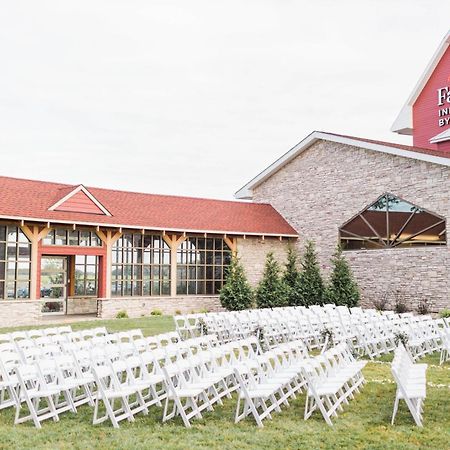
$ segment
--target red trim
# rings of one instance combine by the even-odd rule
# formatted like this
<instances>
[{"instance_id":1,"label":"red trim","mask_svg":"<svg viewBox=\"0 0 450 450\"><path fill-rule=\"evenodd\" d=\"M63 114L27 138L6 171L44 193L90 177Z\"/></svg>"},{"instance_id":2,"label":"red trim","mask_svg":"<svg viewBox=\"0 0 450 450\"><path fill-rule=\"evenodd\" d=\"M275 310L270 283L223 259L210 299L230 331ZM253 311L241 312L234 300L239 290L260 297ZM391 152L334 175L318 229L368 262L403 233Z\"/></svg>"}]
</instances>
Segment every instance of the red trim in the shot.
<instances>
[{"instance_id":1,"label":"red trim","mask_svg":"<svg viewBox=\"0 0 450 450\"><path fill-rule=\"evenodd\" d=\"M37 269L36 292L36 298L40 298L41 261L42 255L55 256L67 256L80 255L99 256L98 272L99 279L99 288L98 297L105 297L106 293L106 259L107 261L106 255L107 253L106 246L98 247L67 246L44 246L40 240L38 248Z\"/></svg>"}]
</instances>

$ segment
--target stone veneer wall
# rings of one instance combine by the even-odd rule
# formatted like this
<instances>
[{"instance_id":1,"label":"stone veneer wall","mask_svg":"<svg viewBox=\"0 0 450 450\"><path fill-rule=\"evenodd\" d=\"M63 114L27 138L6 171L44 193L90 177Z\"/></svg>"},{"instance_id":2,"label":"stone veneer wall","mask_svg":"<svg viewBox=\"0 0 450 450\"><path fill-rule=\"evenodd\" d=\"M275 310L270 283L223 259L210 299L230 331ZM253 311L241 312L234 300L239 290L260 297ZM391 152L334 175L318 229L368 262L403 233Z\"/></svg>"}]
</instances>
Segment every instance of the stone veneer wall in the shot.
<instances>
[{"instance_id":1,"label":"stone veneer wall","mask_svg":"<svg viewBox=\"0 0 450 450\"><path fill-rule=\"evenodd\" d=\"M84 298L78 297L74 298L72 297L67 299L67 314L95 314L97 311L97 298L90 297Z\"/></svg>"},{"instance_id":2,"label":"stone veneer wall","mask_svg":"<svg viewBox=\"0 0 450 450\"><path fill-rule=\"evenodd\" d=\"M215 311L223 311L218 296L179 296L177 297L146 297L98 299L98 305L97 314L99 318L105 319L116 318L118 311L126 311L130 318L136 318L150 315L151 311L155 310L159 310L166 314L172 315L179 311L184 314L189 313L193 311L198 312L202 310Z\"/></svg>"},{"instance_id":3,"label":"stone veneer wall","mask_svg":"<svg viewBox=\"0 0 450 450\"><path fill-rule=\"evenodd\" d=\"M271 203L299 233L298 247L302 250L305 240L312 238L316 243L322 268L328 274L330 258L338 241L338 227L373 202L385 192L389 192L417 205L447 218L447 237L450 214L450 168L430 163L326 141L318 141L256 188L253 193L253 201ZM345 252L361 289L364 306L371 306L373 300L379 299L387 293L394 291L414 308L421 299L428 299L435 311L449 306L450 253L449 246L439 247L367 250ZM395 296L390 294L391 302Z\"/></svg>"},{"instance_id":4,"label":"stone veneer wall","mask_svg":"<svg viewBox=\"0 0 450 450\"><path fill-rule=\"evenodd\" d=\"M38 325L42 316L41 309L43 304L39 301L21 300L6 300L4 301L0 301L0 327L9 327L29 325Z\"/></svg>"},{"instance_id":5,"label":"stone veneer wall","mask_svg":"<svg viewBox=\"0 0 450 450\"><path fill-rule=\"evenodd\" d=\"M285 239L281 241L277 238L266 238L264 239L251 237L253 238L239 238L237 244L237 253L245 269L246 275L250 283L254 286L258 283L262 276L264 268L267 253L273 252L275 257L280 264L284 265L286 260L287 249L288 241Z\"/></svg>"}]
</instances>

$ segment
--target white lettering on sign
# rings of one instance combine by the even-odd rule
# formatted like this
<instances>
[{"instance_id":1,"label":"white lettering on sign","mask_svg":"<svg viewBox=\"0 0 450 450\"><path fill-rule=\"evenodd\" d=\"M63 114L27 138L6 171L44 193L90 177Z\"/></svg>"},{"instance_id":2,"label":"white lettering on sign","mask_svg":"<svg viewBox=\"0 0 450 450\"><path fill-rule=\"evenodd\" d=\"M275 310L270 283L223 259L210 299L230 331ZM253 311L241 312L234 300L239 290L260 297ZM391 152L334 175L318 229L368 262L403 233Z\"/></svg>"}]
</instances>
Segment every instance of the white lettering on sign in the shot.
<instances>
[{"instance_id":1,"label":"white lettering on sign","mask_svg":"<svg viewBox=\"0 0 450 450\"><path fill-rule=\"evenodd\" d=\"M438 96L438 106L440 106L444 105L445 102L450 103L450 88L448 87L442 87L444 88L440 88L437 90Z\"/></svg>"},{"instance_id":2,"label":"white lettering on sign","mask_svg":"<svg viewBox=\"0 0 450 450\"><path fill-rule=\"evenodd\" d=\"M445 104L445 103L450 104L450 87L448 86L437 89L438 103L439 108ZM438 120L438 127L442 127L450 124L450 118L441 118L450 115L450 107L446 106L446 107L438 109L438 117L441 117Z\"/></svg>"}]
</instances>

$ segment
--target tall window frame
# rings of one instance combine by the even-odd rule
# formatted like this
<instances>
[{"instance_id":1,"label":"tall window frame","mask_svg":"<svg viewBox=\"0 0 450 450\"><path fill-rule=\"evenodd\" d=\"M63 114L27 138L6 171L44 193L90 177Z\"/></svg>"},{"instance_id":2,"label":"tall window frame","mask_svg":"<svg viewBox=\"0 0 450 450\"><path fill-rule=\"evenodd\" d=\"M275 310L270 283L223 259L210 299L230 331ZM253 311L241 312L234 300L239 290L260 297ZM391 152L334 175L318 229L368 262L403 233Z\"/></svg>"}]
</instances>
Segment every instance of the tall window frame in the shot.
<instances>
[{"instance_id":1,"label":"tall window frame","mask_svg":"<svg viewBox=\"0 0 450 450\"><path fill-rule=\"evenodd\" d=\"M171 251L169 246L165 241L162 235L136 232L125 232L114 244L112 250L111 285L111 296L116 297L141 297L170 295L171 277Z\"/></svg>"},{"instance_id":2,"label":"tall window frame","mask_svg":"<svg viewBox=\"0 0 450 450\"><path fill-rule=\"evenodd\" d=\"M98 293L98 277L99 257L95 255L75 255L73 259L74 267L74 297L97 297Z\"/></svg>"},{"instance_id":3,"label":"tall window frame","mask_svg":"<svg viewBox=\"0 0 450 450\"><path fill-rule=\"evenodd\" d=\"M188 236L177 248L177 295L218 295L226 279L226 271L231 261L232 251L223 238L209 237Z\"/></svg>"},{"instance_id":4,"label":"tall window frame","mask_svg":"<svg viewBox=\"0 0 450 450\"><path fill-rule=\"evenodd\" d=\"M410 202L394 194L387 192L382 195L375 201L343 224L339 229L339 241L343 250L365 250L407 247L438 246L443 246L447 245L446 228L446 218Z\"/></svg>"},{"instance_id":5,"label":"tall window frame","mask_svg":"<svg viewBox=\"0 0 450 450\"><path fill-rule=\"evenodd\" d=\"M31 269L31 244L28 238L18 226L9 224L0 224L0 299L6 300L11 299L30 299Z\"/></svg>"}]
</instances>

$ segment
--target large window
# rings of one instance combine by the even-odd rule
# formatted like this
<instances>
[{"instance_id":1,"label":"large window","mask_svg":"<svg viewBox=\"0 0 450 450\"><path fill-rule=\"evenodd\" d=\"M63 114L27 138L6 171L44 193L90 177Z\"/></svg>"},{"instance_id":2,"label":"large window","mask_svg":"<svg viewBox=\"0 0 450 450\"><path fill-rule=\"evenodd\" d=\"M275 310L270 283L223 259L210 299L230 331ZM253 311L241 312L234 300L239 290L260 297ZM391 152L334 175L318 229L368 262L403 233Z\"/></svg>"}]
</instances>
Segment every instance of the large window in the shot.
<instances>
[{"instance_id":1,"label":"large window","mask_svg":"<svg viewBox=\"0 0 450 450\"><path fill-rule=\"evenodd\" d=\"M112 249L112 296L149 296L170 295L170 248L161 236L136 233L125 233L122 237L117 240Z\"/></svg>"},{"instance_id":2,"label":"large window","mask_svg":"<svg viewBox=\"0 0 450 450\"><path fill-rule=\"evenodd\" d=\"M344 250L361 249L374 249L398 247L408 247L442 245L446 245L446 223L445 219L391 194L387 193L382 196L375 202L342 226L339 231L341 244Z\"/></svg>"},{"instance_id":3,"label":"large window","mask_svg":"<svg viewBox=\"0 0 450 450\"><path fill-rule=\"evenodd\" d=\"M43 240L43 245L68 246L101 246L102 242L95 232L91 231L79 230L73 230L62 228L57 228L49 231L47 235Z\"/></svg>"},{"instance_id":4,"label":"large window","mask_svg":"<svg viewBox=\"0 0 450 450\"><path fill-rule=\"evenodd\" d=\"M97 296L98 286L98 256L76 255L75 259L74 276L75 280L74 293L75 296Z\"/></svg>"},{"instance_id":5,"label":"large window","mask_svg":"<svg viewBox=\"0 0 450 450\"><path fill-rule=\"evenodd\" d=\"M0 226L0 299L29 298L30 284L31 245L28 239L18 226Z\"/></svg>"},{"instance_id":6,"label":"large window","mask_svg":"<svg viewBox=\"0 0 450 450\"><path fill-rule=\"evenodd\" d=\"M226 269L231 260L231 251L222 238L207 238L189 237L180 245L177 251L177 294L198 295L205 295L218 294L223 285Z\"/></svg>"}]
</instances>

